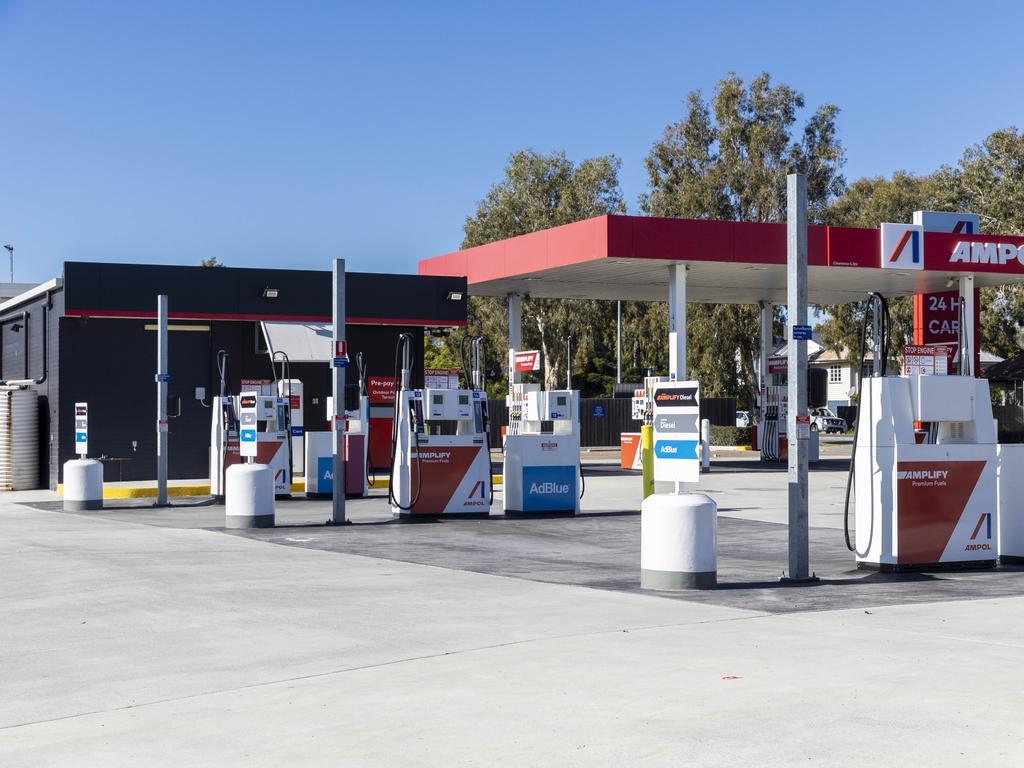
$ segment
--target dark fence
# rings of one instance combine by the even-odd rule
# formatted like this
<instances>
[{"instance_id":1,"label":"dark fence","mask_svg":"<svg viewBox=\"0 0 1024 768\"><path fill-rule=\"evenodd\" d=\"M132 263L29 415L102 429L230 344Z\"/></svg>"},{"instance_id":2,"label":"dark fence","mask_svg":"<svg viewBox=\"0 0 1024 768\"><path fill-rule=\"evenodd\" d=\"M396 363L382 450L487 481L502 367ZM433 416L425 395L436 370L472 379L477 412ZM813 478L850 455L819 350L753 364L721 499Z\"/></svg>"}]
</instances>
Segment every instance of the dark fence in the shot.
<instances>
[{"instance_id":1,"label":"dark fence","mask_svg":"<svg viewBox=\"0 0 1024 768\"><path fill-rule=\"evenodd\" d=\"M581 400L581 447L619 447L620 435L624 432L639 432L640 422L631 419L631 399L619 397L615 398L587 398ZM701 419L708 418L713 426L735 426L735 398L705 398L701 403ZM488 409L491 446L500 446L501 427L507 423L507 408L503 400L488 400Z\"/></svg>"},{"instance_id":2,"label":"dark fence","mask_svg":"<svg viewBox=\"0 0 1024 768\"><path fill-rule=\"evenodd\" d=\"M998 439L1000 443L1024 443L1024 407L1017 405L993 405L992 410L998 424Z\"/></svg>"}]
</instances>

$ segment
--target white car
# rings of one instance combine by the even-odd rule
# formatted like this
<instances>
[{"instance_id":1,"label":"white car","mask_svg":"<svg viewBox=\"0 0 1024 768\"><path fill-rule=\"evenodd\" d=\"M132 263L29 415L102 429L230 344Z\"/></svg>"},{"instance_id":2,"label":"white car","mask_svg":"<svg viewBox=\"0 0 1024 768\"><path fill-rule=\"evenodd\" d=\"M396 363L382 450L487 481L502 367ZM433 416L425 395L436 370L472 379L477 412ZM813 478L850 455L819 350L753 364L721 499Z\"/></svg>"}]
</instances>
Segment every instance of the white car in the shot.
<instances>
[{"instance_id":1,"label":"white car","mask_svg":"<svg viewBox=\"0 0 1024 768\"><path fill-rule=\"evenodd\" d=\"M748 411L736 411L735 426L739 428L749 428L751 425L751 420Z\"/></svg>"},{"instance_id":2,"label":"white car","mask_svg":"<svg viewBox=\"0 0 1024 768\"><path fill-rule=\"evenodd\" d=\"M837 433L841 434L846 432L848 427L846 420L837 416L827 407L814 408L811 412L811 429L818 432L825 433Z\"/></svg>"}]
</instances>

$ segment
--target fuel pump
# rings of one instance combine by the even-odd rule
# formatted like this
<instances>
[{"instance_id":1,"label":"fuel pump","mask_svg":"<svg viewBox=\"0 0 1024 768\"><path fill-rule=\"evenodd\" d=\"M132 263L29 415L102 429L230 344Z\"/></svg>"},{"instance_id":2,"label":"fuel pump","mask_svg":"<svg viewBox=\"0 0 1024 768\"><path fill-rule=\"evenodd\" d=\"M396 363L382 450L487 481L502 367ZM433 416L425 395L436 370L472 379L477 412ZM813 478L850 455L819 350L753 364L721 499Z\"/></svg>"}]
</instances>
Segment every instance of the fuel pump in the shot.
<instances>
[{"instance_id":1,"label":"fuel pump","mask_svg":"<svg viewBox=\"0 0 1024 768\"><path fill-rule=\"evenodd\" d=\"M787 457L787 438L786 429L788 414L788 387L770 385L761 387L760 398L760 419L757 435L761 461L766 462L785 461Z\"/></svg>"},{"instance_id":2,"label":"fuel pump","mask_svg":"<svg viewBox=\"0 0 1024 768\"><path fill-rule=\"evenodd\" d=\"M392 435L393 458L390 475L389 499L393 509L400 519L411 520L443 516L488 516L490 511L491 490L490 461L485 428L486 394L474 389L411 389L414 336L401 334L396 350L396 413Z\"/></svg>"},{"instance_id":3,"label":"fuel pump","mask_svg":"<svg viewBox=\"0 0 1024 768\"><path fill-rule=\"evenodd\" d=\"M542 391L539 384L512 384L509 400L509 425L504 447L503 479L503 501L505 514L511 516L538 514L578 515L584 486L580 453L579 390Z\"/></svg>"},{"instance_id":4,"label":"fuel pump","mask_svg":"<svg viewBox=\"0 0 1024 768\"><path fill-rule=\"evenodd\" d=\"M257 426L257 450L256 463L269 465L273 471L275 496L288 496L291 492L292 464L290 449L290 415L289 398L262 391L257 393L256 404ZM222 499L225 489L225 474L227 467L241 462L239 451L239 395L230 395L227 391L228 354L223 350L219 350L217 362L220 379L220 395L214 398L211 422L210 470L211 495Z\"/></svg>"},{"instance_id":5,"label":"fuel pump","mask_svg":"<svg viewBox=\"0 0 1024 768\"><path fill-rule=\"evenodd\" d=\"M994 567L996 560L996 437L987 380L970 377L966 364L962 375L888 375L890 320L884 297L872 292L865 305L860 354L862 368L865 357L869 321L871 317L874 365L873 376L862 378L857 397L858 410L846 497L844 524L847 547L855 553L858 567L894 571L941 567ZM852 542L849 526L850 489L855 489L856 534Z\"/></svg>"},{"instance_id":6,"label":"fuel pump","mask_svg":"<svg viewBox=\"0 0 1024 768\"><path fill-rule=\"evenodd\" d=\"M365 497L373 484L369 470L368 433L369 429L369 402L366 391L366 375L363 355L361 351L354 356L359 385L353 398L352 389L346 388L344 448L345 452L345 471L344 486L346 498ZM328 430L307 432L305 436L305 487L307 498L330 497L334 491L332 435L328 416L334 412L332 396L327 396Z\"/></svg>"}]
</instances>

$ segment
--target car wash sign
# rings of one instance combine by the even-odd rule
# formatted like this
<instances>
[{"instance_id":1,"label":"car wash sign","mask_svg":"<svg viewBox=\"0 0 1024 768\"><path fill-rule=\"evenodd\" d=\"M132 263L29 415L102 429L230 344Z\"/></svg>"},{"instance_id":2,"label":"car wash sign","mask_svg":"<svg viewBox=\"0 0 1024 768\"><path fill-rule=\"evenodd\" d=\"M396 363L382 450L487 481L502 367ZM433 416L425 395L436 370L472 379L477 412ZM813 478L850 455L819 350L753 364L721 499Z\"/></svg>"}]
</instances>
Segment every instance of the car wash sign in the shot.
<instances>
[{"instance_id":1,"label":"car wash sign","mask_svg":"<svg viewBox=\"0 0 1024 768\"><path fill-rule=\"evenodd\" d=\"M698 448L700 438L699 431L700 412L699 383L695 381L663 382L655 385L653 399L653 429L654 479L658 481L689 482L698 482L700 477L700 464Z\"/></svg>"}]
</instances>

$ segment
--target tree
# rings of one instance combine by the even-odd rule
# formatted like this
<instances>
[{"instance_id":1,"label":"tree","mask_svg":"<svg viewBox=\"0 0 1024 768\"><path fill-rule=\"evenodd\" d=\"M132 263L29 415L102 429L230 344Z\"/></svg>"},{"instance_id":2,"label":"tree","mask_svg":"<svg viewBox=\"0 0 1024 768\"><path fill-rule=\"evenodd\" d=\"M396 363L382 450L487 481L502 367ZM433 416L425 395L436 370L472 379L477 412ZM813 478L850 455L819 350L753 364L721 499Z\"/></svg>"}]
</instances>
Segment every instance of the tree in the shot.
<instances>
[{"instance_id":1,"label":"tree","mask_svg":"<svg viewBox=\"0 0 1024 768\"><path fill-rule=\"evenodd\" d=\"M601 215L625 212L618 178L620 161L612 155L571 162L562 151L544 155L528 149L510 155L502 180L492 187L465 223L463 249ZM607 338L603 331L610 323L614 332L614 303L601 301L526 298L523 303L523 342L526 348L538 348L542 351L544 385L551 390L564 385L566 364L566 336L573 335L574 385L580 382L588 393L604 392L606 385ZM504 376L507 339L507 306L503 298L470 297L468 330L453 334L446 343L450 350L460 349L464 335L485 335L489 360L497 364L492 372ZM614 378L614 353L611 374Z\"/></svg>"},{"instance_id":2,"label":"tree","mask_svg":"<svg viewBox=\"0 0 1024 768\"><path fill-rule=\"evenodd\" d=\"M766 222L785 221L787 173L800 172L807 175L809 211L813 219L819 218L836 196L843 193L846 183L840 171L845 157L836 132L837 106L826 103L815 110L794 138L799 113L805 106L804 96L785 84L772 85L769 74L759 75L747 86L733 73L718 83L711 103L706 102L699 90L689 94L684 118L666 127L661 138L654 144L645 161L650 189L641 199L641 208L647 215ZM708 395L742 396L754 393L757 379L755 361L759 351L759 309L752 305L690 305L687 310L689 376L699 379Z\"/></svg>"},{"instance_id":3,"label":"tree","mask_svg":"<svg viewBox=\"0 0 1024 768\"><path fill-rule=\"evenodd\" d=\"M822 223L843 226L877 227L883 222L909 222L915 210L939 210L978 213L983 231L1005 234L1024 235L1024 134L1012 128L995 131L980 144L966 149L956 167L943 166L930 175L918 176L902 171L895 172L890 180L880 177L858 180L821 215ZM1008 358L1021 352L1024 324L1024 289L1015 285L981 289L980 314L980 334L983 349ZM833 349L856 349L859 345L862 311L860 304L823 306L830 316L821 326L825 343ZM890 299L890 311L894 321L893 350L899 354L903 345L912 340L912 303L909 297Z\"/></svg>"},{"instance_id":4,"label":"tree","mask_svg":"<svg viewBox=\"0 0 1024 768\"><path fill-rule=\"evenodd\" d=\"M205 267L224 267L225 265L221 262L220 262L216 256L215 256L204 259L200 261L200 266Z\"/></svg>"}]
</instances>

